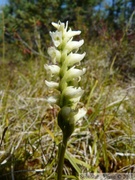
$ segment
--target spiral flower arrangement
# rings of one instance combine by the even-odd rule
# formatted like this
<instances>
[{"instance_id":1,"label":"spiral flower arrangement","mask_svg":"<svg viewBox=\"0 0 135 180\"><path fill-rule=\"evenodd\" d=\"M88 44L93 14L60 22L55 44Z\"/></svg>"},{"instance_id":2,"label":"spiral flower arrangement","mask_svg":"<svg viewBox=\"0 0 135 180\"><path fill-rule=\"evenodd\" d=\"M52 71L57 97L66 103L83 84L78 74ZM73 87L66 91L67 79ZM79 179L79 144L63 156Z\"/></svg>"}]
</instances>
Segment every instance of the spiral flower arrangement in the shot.
<instances>
[{"instance_id":1,"label":"spiral flower arrangement","mask_svg":"<svg viewBox=\"0 0 135 180\"><path fill-rule=\"evenodd\" d=\"M80 81L81 80L81 76L85 73L86 69L85 68L81 69L76 68L81 62L85 56L86 53L80 54L78 52L79 48L83 45L84 41L84 40L75 41L74 42L73 37L77 35L80 35L81 31L72 31L70 28L68 31L68 22L64 23L59 22L57 23L52 22L52 25L56 28L56 32L50 32L50 35L52 39L53 45L53 46L48 48L48 53L51 58L53 64L50 65L46 64L45 67L46 70L51 72L51 77L54 78L55 76L56 81L51 81L45 80L45 84L51 89L55 89L57 93L47 99L48 102L57 104L60 108L60 110L58 114L58 124L61 129L63 133L63 141L61 145L58 166L58 174L57 178L60 180L62 179L62 173L64 158L67 142L69 138L73 132L75 127L75 122L85 115L86 111L82 108L81 108L77 110L76 107L78 102L79 102L84 90L81 89L81 87L75 87L74 85L76 81Z\"/></svg>"}]
</instances>

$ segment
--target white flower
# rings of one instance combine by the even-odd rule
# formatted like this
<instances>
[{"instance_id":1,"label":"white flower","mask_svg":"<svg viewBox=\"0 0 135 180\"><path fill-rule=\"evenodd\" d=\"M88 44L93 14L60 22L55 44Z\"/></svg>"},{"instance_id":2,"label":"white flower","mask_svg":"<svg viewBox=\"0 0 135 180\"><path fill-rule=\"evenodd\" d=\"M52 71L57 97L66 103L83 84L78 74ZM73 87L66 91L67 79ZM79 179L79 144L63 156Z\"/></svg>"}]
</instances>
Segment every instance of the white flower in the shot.
<instances>
[{"instance_id":1,"label":"white flower","mask_svg":"<svg viewBox=\"0 0 135 180\"><path fill-rule=\"evenodd\" d=\"M50 71L52 76L58 76L59 78L55 77L60 80L59 81L58 83L53 81L45 81L45 82L48 87L57 89L57 91L59 95L57 102L60 107L67 106L71 105L73 109L76 105L80 100L80 99L84 91L79 87L80 88L78 88L71 86L71 82L77 79L79 81L86 70L85 68L81 69L77 69L75 66L80 63L84 57L86 53L80 54L77 53L78 49L83 45L84 41L84 40L77 41L73 41L73 37L80 34L82 32L80 31L72 31L70 28L68 31L68 22L64 23L59 22L58 23L54 23L53 21L52 25L56 28L56 32L50 32L50 35L52 39L54 46L55 47L52 47L48 48L48 53L50 56L54 64L52 65L45 65L45 69ZM49 101L53 102L53 98ZM70 51L74 51L74 53L72 52Z\"/></svg>"},{"instance_id":2,"label":"white flower","mask_svg":"<svg viewBox=\"0 0 135 180\"><path fill-rule=\"evenodd\" d=\"M65 23L61 23L60 21L57 23L52 22L52 24L57 30L62 32L63 33L67 31L68 26L68 22L67 20L66 25L65 27Z\"/></svg>"},{"instance_id":3,"label":"white flower","mask_svg":"<svg viewBox=\"0 0 135 180\"><path fill-rule=\"evenodd\" d=\"M77 63L81 63L80 62L84 57L86 55L85 51L83 54L72 53L72 52L67 56L68 66L71 66Z\"/></svg>"},{"instance_id":4,"label":"white flower","mask_svg":"<svg viewBox=\"0 0 135 180\"><path fill-rule=\"evenodd\" d=\"M52 59L53 63L56 63L56 61L59 62L61 57L61 54L59 50L58 51L55 47L51 47L49 48L48 49L48 53Z\"/></svg>"},{"instance_id":5,"label":"white flower","mask_svg":"<svg viewBox=\"0 0 135 180\"><path fill-rule=\"evenodd\" d=\"M65 48L69 51L67 52L71 52L71 51L76 49L76 50L81 46L83 45L84 41L85 40L75 41L70 41L72 40L68 41Z\"/></svg>"},{"instance_id":6,"label":"white flower","mask_svg":"<svg viewBox=\"0 0 135 180\"><path fill-rule=\"evenodd\" d=\"M52 22L52 25L58 30L60 26L60 24L65 24L60 22L60 20L58 23Z\"/></svg>"},{"instance_id":7,"label":"white flower","mask_svg":"<svg viewBox=\"0 0 135 180\"><path fill-rule=\"evenodd\" d=\"M78 69L77 70L76 65L80 64L86 53L81 54L77 53L79 49L83 44L84 40L77 41L73 41L73 37L80 34L82 32L80 31L72 31L70 28L68 31L68 22L64 23L59 22L57 23L52 22L52 25L56 28L56 32L50 32L50 35L52 39L54 46L49 48L48 49L48 53L52 59L53 65L47 65L47 64L44 66L46 70L51 72L51 76L52 76L58 80L58 82L50 81L45 80L45 84L49 87L55 89L55 95L51 96L47 100L50 104L55 103L61 108L58 114L58 124L66 138L68 139L73 132L74 130L75 122L79 120L81 118L86 114L86 109L82 108L77 111L76 107L81 97L84 92L85 91L80 88L82 87L75 87L70 85L74 83L74 81L78 81L81 80L81 76L86 72L86 68Z\"/></svg>"},{"instance_id":8,"label":"white flower","mask_svg":"<svg viewBox=\"0 0 135 180\"><path fill-rule=\"evenodd\" d=\"M80 31L72 31L70 28L69 31L66 32L65 36L66 36L68 40L74 36L78 35L82 32Z\"/></svg>"},{"instance_id":9,"label":"white flower","mask_svg":"<svg viewBox=\"0 0 135 180\"><path fill-rule=\"evenodd\" d=\"M45 64L44 67L46 70L50 70L53 75L58 75L60 71L60 67L57 65L49 65Z\"/></svg>"},{"instance_id":10,"label":"white flower","mask_svg":"<svg viewBox=\"0 0 135 180\"><path fill-rule=\"evenodd\" d=\"M75 121L77 121L85 116L85 115L87 111L85 108L80 108L77 114L74 115Z\"/></svg>"},{"instance_id":11,"label":"white flower","mask_svg":"<svg viewBox=\"0 0 135 180\"><path fill-rule=\"evenodd\" d=\"M79 87L80 88L76 88L72 86L69 86L65 88L63 92L64 96L70 99L78 98L82 98L81 97L84 91Z\"/></svg>"},{"instance_id":12,"label":"white flower","mask_svg":"<svg viewBox=\"0 0 135 180\"><path fill-rule=\"evenodd\" d=\"M80 31L72 31L71 28L67 31L68 25L68 20L66 23L66 27L64 23L61 23L60 21L57 23L52 22L52 24L57 30L62 32L64 39L66 39L66 41L67 41L74 36L78 35L82 32Z\"/></svg>"},{"instance_id":13,"label":"white flower","mask_svg":"<svg viewBox=\"0 0 135 180\"><path fill-rule=\"evenodd\" d=\"M58 88L59 87L59 83L53 81L49 81L45 80L45 84L49 87L52 88Z\"/></svg>"},{"instance_id":14,"label":"white flower","mask_svg":"<svg viewBox=\"0 0 135 180\"><path fill-rule=\"evenodd\" d=\"M68 70L65 74L64 77L67 81L71 81L72 80L73 82L73 78L77 78L78 76L78 78L86 72L86 70L84 67L83 70L76 69L74 66Z\"/></svg>"},{"instance_id":15,"label":"white flower","mask_svg":"<svg viewBox=\"0 0 135 180\"><path fill-rule=\"evenodd\" d=\"M57 47L62 43L62 32L57 31L55 32L50 32L50 36L52 37L53 42L56 48Z\"/></svg>"}]
</instances>

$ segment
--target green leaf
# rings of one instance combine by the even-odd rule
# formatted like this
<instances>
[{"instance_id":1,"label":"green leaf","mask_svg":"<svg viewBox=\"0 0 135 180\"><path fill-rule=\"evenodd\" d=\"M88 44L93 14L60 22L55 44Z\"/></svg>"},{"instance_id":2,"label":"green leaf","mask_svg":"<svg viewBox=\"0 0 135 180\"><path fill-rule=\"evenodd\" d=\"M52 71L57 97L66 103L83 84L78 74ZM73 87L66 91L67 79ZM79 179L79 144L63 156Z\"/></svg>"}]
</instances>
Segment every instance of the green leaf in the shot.
<instances>
[{"instance_id":1,"label":"green leaf","mask_svg":"<svg viewBox=\"0 0 135 180\"><path fill-rule=\"evenodd\" d=\"M81 173L81 170L78 165L84 166L86 168L90 169L91 168L90 165L72 156L72 154L70 152L66 151L65 156L65 158L69 160L69 161L77 172L78 174Z\"/></svg>"}]
</instances>

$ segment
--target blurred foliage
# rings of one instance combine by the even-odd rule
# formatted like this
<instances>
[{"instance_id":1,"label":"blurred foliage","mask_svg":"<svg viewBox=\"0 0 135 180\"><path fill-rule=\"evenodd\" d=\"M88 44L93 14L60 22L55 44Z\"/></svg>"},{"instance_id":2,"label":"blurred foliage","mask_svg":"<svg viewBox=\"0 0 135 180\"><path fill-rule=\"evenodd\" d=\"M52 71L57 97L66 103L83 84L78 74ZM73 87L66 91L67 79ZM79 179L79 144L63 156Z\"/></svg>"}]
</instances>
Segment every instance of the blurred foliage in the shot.
<instances>
[{"instance_id":1,"label":"blurred foliage","mask_svg":"<svg viewBox=\"0 0 135 180\"><path fill-rule=\"evenodd\" d=\"M3 9L4 18L0 21L3 21L5 29L4 28L5 42L9 46L7 50L10 53L5 53L13 55L13 52L17 50L20 55L18 59L23 59L24 56L41 55L45 54L50 41L48 41L48 34L52 27L50 25L52 21L56 22L59 20L63 22L69 21L71 27L75 29L81 29L84 37L88 42L100 36L104 37L105 33L109 31L110 37L112 33L117 34L117 31L121 31L125 25L128 21L134 9L135 5L134 1L128 0L112 0L112 4L108 4L107 1L93 0L46 0L13 0L9 0L7 5ZM0 42L4 41L0 36ZM132 20L131 26L134 25ZM10 49L13 49L11 54Z\"/></svg>"}]
</instances>

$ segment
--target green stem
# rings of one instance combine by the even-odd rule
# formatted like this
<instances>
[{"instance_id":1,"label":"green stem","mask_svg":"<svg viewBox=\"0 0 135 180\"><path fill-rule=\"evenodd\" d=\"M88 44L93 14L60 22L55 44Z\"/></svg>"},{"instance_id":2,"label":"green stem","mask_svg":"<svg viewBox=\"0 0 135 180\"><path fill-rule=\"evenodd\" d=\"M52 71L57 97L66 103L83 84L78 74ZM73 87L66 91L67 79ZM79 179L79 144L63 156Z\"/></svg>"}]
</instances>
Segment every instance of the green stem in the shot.
<instances>
[{"instance_id":1,"label":"green stem","mask_svg":"<svg viewBox=\"0 0 135 180\"><path fill-rule=\"evenodd\" d=\"M63 135L63 140L59 148L58 164L58 170L57 168L58 175L57 176L57 180L62 180L62 174L64 162L64 157L67 145L68 139L68 138Z\"/></svg>"}]
</instances>

